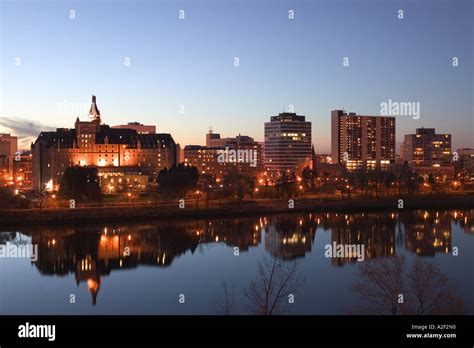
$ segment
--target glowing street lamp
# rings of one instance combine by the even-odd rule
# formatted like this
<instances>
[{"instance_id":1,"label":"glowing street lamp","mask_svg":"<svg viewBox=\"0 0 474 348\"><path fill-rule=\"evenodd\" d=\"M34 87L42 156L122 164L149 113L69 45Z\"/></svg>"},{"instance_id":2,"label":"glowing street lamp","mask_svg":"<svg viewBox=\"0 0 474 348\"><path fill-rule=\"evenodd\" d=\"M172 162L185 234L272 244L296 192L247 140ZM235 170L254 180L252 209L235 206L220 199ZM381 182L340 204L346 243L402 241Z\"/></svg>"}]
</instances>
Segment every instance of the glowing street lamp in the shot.
<instances>
[{"instance_id":1,"label":"glowing street lamp","mask_svg":"<svg viewBox=\"0 0 474 348\"><path fill-rule=\"evenodd\" d=\"M198 190L197 189L195 193L196 195L196 209L199 209L199 196L201 192Z\"/></svg>"},{"instance_id":2,"label":"glowing street lamp","mask_svg":"<svg viewBox=\"0 0 474 348\"><path fill-rule=\"evenodd\" d=\"M53 181L51 178L47 183L46 181L45 187L46 191L52 191L53 189Z\"/></svg>"}]
</instances>

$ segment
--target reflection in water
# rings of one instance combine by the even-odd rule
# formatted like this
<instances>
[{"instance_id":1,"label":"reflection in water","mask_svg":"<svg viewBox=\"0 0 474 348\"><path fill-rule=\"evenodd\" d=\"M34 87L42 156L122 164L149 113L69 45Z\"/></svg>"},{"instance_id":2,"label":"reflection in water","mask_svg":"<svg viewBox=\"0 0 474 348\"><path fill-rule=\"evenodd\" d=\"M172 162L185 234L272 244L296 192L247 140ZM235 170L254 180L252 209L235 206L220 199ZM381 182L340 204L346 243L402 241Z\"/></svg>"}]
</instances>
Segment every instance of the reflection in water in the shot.
<instances>
[{"instance_id":1,"label":"reflection in water","mask_svg":"<svg viewBox=\"0 0 474 348\"><path fill-rule=\"evenodd\" d=\"M447 253L451 251L451 219L448 212L429 212L425 211L425 212L412 216L408 216L404 221L405 226L411 226L406 230L405 243L407 249L419 255L433 256L437 253ZM457 216L462 217L463 213L453 212Z\"/></svg>"},{"instance_id":2,"label":"reflection in water","mask_svg":"<svg viewBox=\"0 0 474 348\"><path fill-rule=\"evenodd\" d=\"M290 303L294 303L294 297L299 288L304 284L304 277L298 269L298 262L284 262L276 257L270 259L266 258L262 261L258 263L258 275L256 279L251 281L248 287L244 292L245 296L250 304L250 309L253 314L262 315L269 315L282 314L287 308Z\"/></svg>"},{"instance_id":3,"label":"reflection in water","mask_svg":"<svg viewBox=\"0 0 474 348\"><path fill-rule=\"evenodd\" d=\"M360 265L359 272L359 279L353 287L360 298L359 311L364 314L379 315L387 314L398 315L451 314L462 314L464 303L457 294L455 285L442 273L438 265L432 262L416 257L409 261L403 255L387 258L372 260Z\"/></svg>"},{"instance_id":4,"label":"reflection in water","mask_svg":"<svg viewBox=\"0 0 474 348\"><path fill-rule=\"evenodd\" d=\"M272 256L285 260L292 260L300 257L304 257L306 253L311 251L311 247L315 237L316 233L317 222L310 218L309 216L305 218L301 217L298 218L294 216L290 217L286 216L276 217L271 218L265 234L265 246L267 250Z\"/></svg>"},{"instance_id":5,"label":"reflection in water","mask_svg":"<svg viewBox=\"0 0 474 348\"><path fill-rule=\"evenodd\" d=\"M74 273L77 284L86 283L95 305L103 279L116 269L132 269L144 264L159 267L169 267L174 259L188 252L193 253L212 243L223 243L231 247L238 247L241 254L265 241L265 248L274 260L288 261L302 258L316 248L314 244L317 233L330 233L330 242L341 244L365 244L365 260L380 259L396 255L402 250L422 256L440 253L450 253L452 248L451 227L453 222L459 225L465 233L474 233L473 221L474 211L408 211L389 213L380 213L277 215L258 218L239 218L232 220L210 220L179 222L159 222L146 224L122 225L44 227L25 229L22 234L9 232L0 233L0 243L28 241L39 245L39 259L34 264L41 274L64 276ZM343 266L348 263L356 263L356 258L339 257L330 259L333 266Z\"/></svg>"}]
</instances>

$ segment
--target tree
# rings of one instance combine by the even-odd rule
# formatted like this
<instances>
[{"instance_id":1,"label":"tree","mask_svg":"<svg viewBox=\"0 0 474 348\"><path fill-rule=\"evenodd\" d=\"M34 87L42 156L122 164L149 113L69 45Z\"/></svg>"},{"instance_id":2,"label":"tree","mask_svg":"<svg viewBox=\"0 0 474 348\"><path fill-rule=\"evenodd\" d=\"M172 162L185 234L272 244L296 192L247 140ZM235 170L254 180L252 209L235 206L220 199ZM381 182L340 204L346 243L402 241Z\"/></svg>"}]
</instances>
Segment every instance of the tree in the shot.
<instances>
[{"instance_id":1,"label":"tree","mask_svg":"<svg viewBox=\"0 0 474 348\"><path fill-rule=\"evenodd\" d=\"M378 197L380 190L381 187L385 180L386 175L387 174L378 167L373 171L371 173L371 178L373 182L375 185L375 196Z\"/></svg>"},{"instance_id":2,"label":"tree","mask_svg":"<svg viewBox=\"0 0 474 348\"><path fill-rule=\"evenodd\" d=\"M423 178L417 173L412 170L409 166L408 162L406 160L402 166L398 166L396 169L396 177L398 192L398 194L403 194L403 188L405 188L406 194L410 195L416 192L421 184L423 183Z\"/></svg>"},{"instance_id":3,"label":"tree","mask_svg":"<svg viewBox=\"0 0 474 348\"><path fill-rule=\"evenodd\" d=\"M295 195L296 195L296 176L294 172L288 175L289 174L285 171L281 171L277 179L276 186L278 192L278 196L282 196L291 197Z\"/></svg>"},{"instance_id":4,"label":"tree","mask_svg":"<svg viewBox=\"0 0 474 348\"><path fill-rule=\"evenodd\" d=\"M424 261L420 258L416 258L412 265L411 272L409 275L409 279L414 299L414 308L413 312L418 315L429 314L454 314L459 313L463 306L462 302L456 295L454 286L436 264Z\"/></svg>"},{"instance_id":5,"label":"tree","mask_svg":"<svg viewBox=\"0 0 474 348\"><path fill-rule=\"evenodd\" d=\"M436 183L435 179L434 178L433 174L429 174L428 179L428 183L431 185L435 185Z\"/></svg>"},{"instance_id":6,"label":"tree","mask_svg":"<svg viewBox=\"0 0 474 348\"><path fill-rule=\"evenodd\" d=\"M375 314L379 315L388 313L394 315L398 314L404 309L398 301L399 294L405 293L404 280L402 275L405 264L405 257L390 257L379 260L371 260L363 264L359 269L360 281L354 285L355 292L367 303L363 310L369 314Z\"/></svg>"},{"instance_id":7,"label":"tree","mask_svg":"<svg viewBox=\"0 0 474 348\"><path fill-rule=\"evenodd\" d=\"M74 199L77 201L95 201L102 202L102 192L100 187L97 168L93 167L73 166L75 167L68 167L64 173L60 185L59 196L65 199Z\"/></svg>"},{"instance_id":8,"label":"tree","mask_svg":"<svg viewBox=\"0 0 474 348\"><path fill-rule=\"evenodd\" d=\"M314 186L314 180L313 171L308 167L310 166L306 166L302 171L301 174L302 182L305 188L309 188L309 187L313 188Z\"/></svg>"},{"instance_id":9,"label":"tree","mask_svg":"<svg viewBox=\"0 0 474 348\"><path fill-rule=\"evenodd\" d=\"M240 201L244 198L246 194L251 196L253 200L253 195L256 185L256 177L252 175L239 170L240 169L236 167L231 167L224 176L223 181L225 187L232 196L236 196Z\"/></svg>"},{"instance_id":10,"label":"tree","mask_svg":"<svg viewBox=\"0 0 474 348\"><path fill-rule=\"evenodd\" d=\"M31 203L23 194L15 194L11 189L5 188L0 187L0 209L19 208L24 209L30 207Z\"/></svg>"},{"instance_id":11,"label":"tree","mask_svg":"<svg viewBox=\"0 0 474 348\"><path fill-rule=\"evenodd\" d=\"M215 185L216 185L216 180L214 175L209 174L206 174L202 175L200 180L203 193L204 193L206 206L207 207L209 206L209 202L211 198L211 194Z\"/></svg>"},{"instance_id":12,"label":"tree","mask_svg":"<svg viewBox=\"0 0 474 348\"><path fill-rule=\"evenodd\" d=\"M235 297L234 293L234 289L235 289L234 285L231 286L230 291L228 285L225 281L221 283L221 284L224 294L223 298L219 298L218 301L217 315L231 315L233 310Z\"/></svg>"},{"instance_id":13,"label":"tree","mask_svg":"<svg viewBox=\"0 0 474 348\"><path fill-rule=\"evenodd\" d=\"M290 295L294 295L298 288L303 285L304 279L298 271L298 264L295 262L285 262L273 256L271 259L265 258L263 262L258 262L258 276L256 280L250 282L248 289L244 290L244 295L249 301L251 306L251 310L254 314L265 315L279 314L285 311L288 300Z\"/></svg>"},{"instance_id":14,"label":"tree","mask_svg":"<svg viewBox=\"0 0 474 348\"><path fill-rule=\"evenodd\" d=\"M165 168L159 172L157 177L158 189L160 192L172 197L173 198L184 197L191 191L197 188L199 176L198 169L193 166L187 166L183 164L178 164L178 166L175 165L169 169Z\"/></svg>"},{"instance_id":15,"label":"tree","mask_svg":"<svg viewBox=\"0 0 474 348\"><path fill-rule=\"evenodd\" d=\"M385 188L387 191L387 197L389 194L391 189L395 182L396 178L395 174L391 171L390 171L386 173L384 183Z\"/></svg>"},{"instance_id":16,"label":"tree","mask_svg":"<svg viewBox=\"0 0 474 348\"><path fill-rule=\"evenodd\" d=\"M12 206L13 197L14 195L12 191L8 189L4 188L0 188L0 208L11 208Z\"/></svg>"},{"instance_id":17,"label":"tree","mask_svg":"<svg viewBox=\"0 0 474 348\"><path fill-rule=\"evenodd\" d=\"M419 257L415 257L411 264L407 264L405 256L397 256L381 259L371 260L361 265L359 270L360 280L354 285L354 289L361 299L363 304L361 311L368 314L390 314L394 315L403 314L460 314L464 304L456 294L454 286L441 271L438 265L423 260Z\"/></svg>"}]
</instances>

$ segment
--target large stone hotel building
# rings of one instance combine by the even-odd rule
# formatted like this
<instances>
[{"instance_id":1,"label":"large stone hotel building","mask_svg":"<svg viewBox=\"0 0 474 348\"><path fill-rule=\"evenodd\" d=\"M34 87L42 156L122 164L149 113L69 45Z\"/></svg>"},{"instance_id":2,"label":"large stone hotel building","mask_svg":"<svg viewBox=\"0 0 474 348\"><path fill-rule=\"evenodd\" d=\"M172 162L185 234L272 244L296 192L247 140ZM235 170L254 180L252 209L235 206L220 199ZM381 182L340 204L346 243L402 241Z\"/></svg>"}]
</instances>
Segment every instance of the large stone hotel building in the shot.
<instances>
[{"instance_id":1,"label":"large stone hotel building","mask_svg":"<svg viewBox=\"0 0 474 348\"><path fill-rule=\"evenodd\" d=\"M137 131L136 125L129 128L114 128L102 123L100 112L96 103L96 97L92 95L92 103L89 113L90 121L82 121L77 118L73 129L60 128L53 132L42 132L32 145L33 165L33 188L38 191L58 189L62 176L67 168L73 166L93 166L98 168L102 189L112 191L122 185L132 185L136 188L144 188L149 183L153 182L161 169L175 165L179 158L179 146L175 142L170 134L162 133L157 134L148 132L144 133Z\"/></svg>"}]
</instances>

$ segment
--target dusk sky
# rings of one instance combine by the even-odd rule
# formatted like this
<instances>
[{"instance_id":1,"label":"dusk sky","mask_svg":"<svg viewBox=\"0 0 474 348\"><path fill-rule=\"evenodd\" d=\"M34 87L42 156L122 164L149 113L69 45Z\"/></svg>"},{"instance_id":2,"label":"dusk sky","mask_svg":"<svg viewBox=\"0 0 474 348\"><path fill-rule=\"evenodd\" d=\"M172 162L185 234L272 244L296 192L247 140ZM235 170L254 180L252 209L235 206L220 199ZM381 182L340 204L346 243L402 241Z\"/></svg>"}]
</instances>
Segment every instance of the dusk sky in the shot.
<instances>
[{"instance_id":1,"label":"dusk sky","mask_svg":"<svg viewBox=\"0 0 474 348\"><path fill-rule=\"evenodd\" d=\"M417 127L435 127L438 132L453 134L453 150L460 147L474 147L473 66L473 0L385 1L367 0L325 1L190 1L18 1L0 0L1 21L1 90L0 131L36 137L39 131L59 127L73 128L76 116L86 121L92 93L96 95L103 122L110 125L122 124L132 121L156 125L158 132L170 133L180 145L205 143L205 134L210 127L223 136L248 135L263 142L264 122L293 104L297 114L304 115L312 122L313 142L318 153L330 152L330 111L336 108L367 115L379 115L382 101L419 102L421 106L420 120L405 115L397 117L397 151L404 134L413 133ZM178 19L179 9L185 10L185 20ZM295 10L295 19L288 19L288 10ZM343 67L343 57L349 57L349 66ZM457 56L459 65L453 68L452 58ZM403 10L404 19L397 18L399 8ZM241 66L234 66L234 56L239 58ZM75 10L75 19L70 19L71 10ZM184 105L184 113L180 113L180 105ZM128 56L131 65L124 65Z\"/></svg>"}]
</instances>

